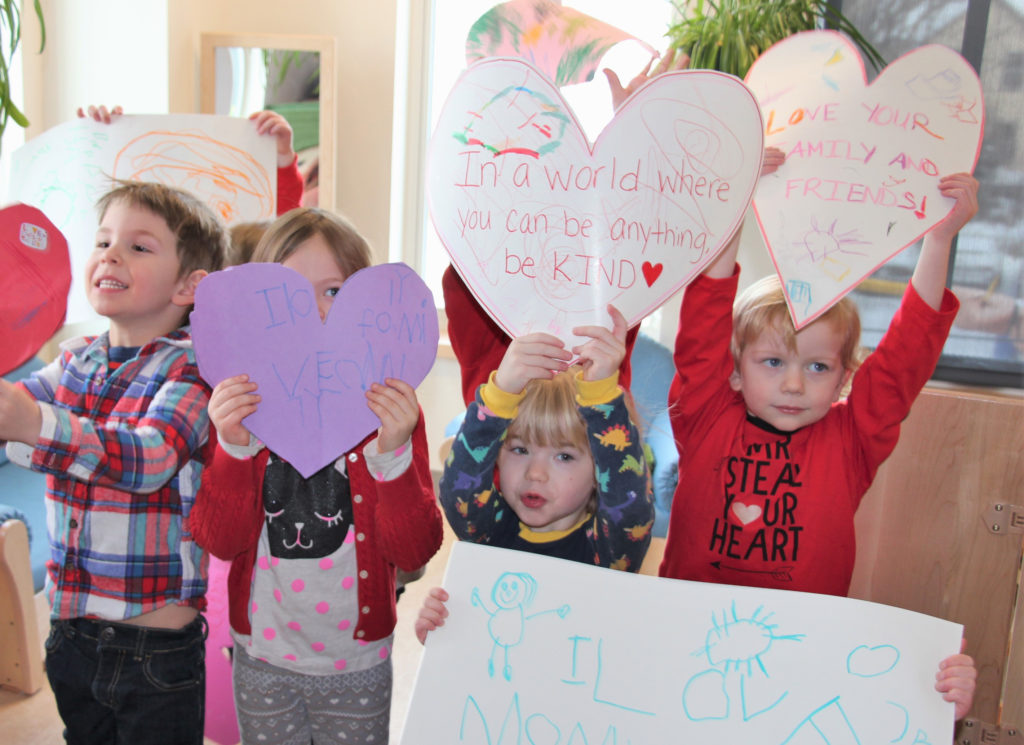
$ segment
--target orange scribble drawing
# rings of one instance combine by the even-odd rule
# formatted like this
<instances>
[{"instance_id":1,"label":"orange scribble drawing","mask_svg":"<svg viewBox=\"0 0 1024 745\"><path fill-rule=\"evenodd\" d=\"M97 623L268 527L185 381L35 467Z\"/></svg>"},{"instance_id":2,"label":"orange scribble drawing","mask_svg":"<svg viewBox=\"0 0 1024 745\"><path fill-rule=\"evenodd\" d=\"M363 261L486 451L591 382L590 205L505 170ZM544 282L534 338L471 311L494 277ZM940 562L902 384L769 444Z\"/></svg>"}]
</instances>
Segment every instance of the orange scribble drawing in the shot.
<instances>
[{"instance_id":1,"label":"orange scribble drawing","mask_svg":"<svg viewBox=\"0 0 1024 745\"><path fill-rule=\"evenodd\" d=\"M116 155L112 174L116 179L155 181L186 190L203 200L230 225L243 215L265 217L272 217L274 212L272 176L246 151L201 133L159 130L140 135L128 142Z\"/></svg>"}]
</instances>

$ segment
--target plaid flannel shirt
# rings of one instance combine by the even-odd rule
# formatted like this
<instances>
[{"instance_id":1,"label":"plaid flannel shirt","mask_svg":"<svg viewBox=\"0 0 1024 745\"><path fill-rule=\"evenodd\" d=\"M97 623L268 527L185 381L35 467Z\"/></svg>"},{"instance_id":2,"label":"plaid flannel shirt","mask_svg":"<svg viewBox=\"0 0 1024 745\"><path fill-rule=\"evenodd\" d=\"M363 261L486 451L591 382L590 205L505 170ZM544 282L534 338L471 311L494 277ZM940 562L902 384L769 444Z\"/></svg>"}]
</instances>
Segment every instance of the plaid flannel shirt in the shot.
<instances>
[{"instance_id":1,"label":"plaid flannel shirt","mask_svg":"<svg viewBox=\"0 0 1024 745\"><path fill-rule=\"evenodd\" d=\"M13 462L29 459L28 467L48 474L46 504L51 557L48 566L52 614L54 618L97 617L113 620L128 619L173 603L204 607L207 559L184 526L198 490L209 423L207 409L210 391L198 371L187 326L142 347L137 355L112 372L108 371L108 335L65 341L60 358L20 383L40 404L43 425L36 448L12 442L6 446Z\"/></svg>"}]
</instances>

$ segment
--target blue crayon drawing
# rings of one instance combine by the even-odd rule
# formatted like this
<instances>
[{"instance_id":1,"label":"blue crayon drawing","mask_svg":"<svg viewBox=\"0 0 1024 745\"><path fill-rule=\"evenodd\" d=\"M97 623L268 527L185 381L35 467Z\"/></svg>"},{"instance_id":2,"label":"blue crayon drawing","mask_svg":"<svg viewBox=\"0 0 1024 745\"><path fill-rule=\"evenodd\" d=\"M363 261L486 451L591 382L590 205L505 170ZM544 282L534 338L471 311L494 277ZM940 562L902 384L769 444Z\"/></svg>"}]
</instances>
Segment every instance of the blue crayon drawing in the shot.
<instances>
[{"instance_id":1,"label":"blue crayon drawing","mask_svg":"<svg viewBox=\"0 0 1024 745\"><path fill-rule=\"evenodd\" d=\"M795 305L803 303L805 307L803 312L808 312L813 302L811 289L811 285L804 281L794 279L787 282L787 292L791 302Z\"/></svg>"},{"instance_id":2,"label":"blue crayon drawing","mask_svg":"<svg viewBox=\"0 0 1024 745\"><path fill-rule=\"evenodd\" d=\"M886 703L898 710L902 717L903 723L902 729L898 735L889 742L896 743L901 741L906 734L909 728L909 723L910 717L909 712L905 706L893 701L886 701Z\"/></svg>"},{"instance_id":3,"label":"blue crayon drawing","mask_svg":"<svg viewBox=\"0 0 1024 745\"><path fill-rule=\"evenodd\" d=\"M493 610L487 607L479 592L478 588L474 587L471 594L471 605L480 607L489 615L488 628L493 644L488 662L488 676L495 677L495 654L501 648L503 655L502 674L506 681L512 681L512 668L509 661L509 650L522 642L525 630L525 622L542 615L555 613L562 619L570 612L570 605L563 605L556 609L550 609L527 615L525 611L532 603L536 594L537 584L534 578L526 573L504 572L494 584L491 591L491 599L494 604Z\"/></svg>"},{"instance_id":4,"label":"blue crayon drawing","mask_svg":"<svg viewBox=\"0 0 1024 745\"><path fill-rule=\"evenodd\" d=\"M785 745L791 742L817 742L827 745L833 743L847 745L859 745L863 742L858 735L849 717L841 704L839 697L835 697L806 717L797 727L780 745Z\"/></svg>"},{"instance_id":5,"label":"blue crayon drawing","mask_svg":"<svg viewBox=\"0 0 1024 745\"><path fill-rule=\"evenodd\" d=\"M895 646L883 644L875 646L859 645L850 652L847 658L847 672L852 675L867 678L876 677L891 672L896 666L900 658L900 652Z\"/></svg>"},{"instance_id":6,"label":"blue crayon drawing","mask_svg":"<svg viewBox=\"0 0 1024 745\"><path fill-rule=\"evenodd\" d=\"M732 712L732 700L738 697L742 719L748 721L775 708L788 695L788 691L765 693L764 682L771 677L762 658L779 641L803 641L804 634L776 635L777 625L769 623L774 614L762 615L763 608L759 607L748 617L740 618L734 602L729 612L723 611L721 621L714 616L703 647L695 651L692 655L705 657L711 668L693 675L687 682L682 695L684 712L691 721L728 719Z\"/></svg>"}]
</instances>

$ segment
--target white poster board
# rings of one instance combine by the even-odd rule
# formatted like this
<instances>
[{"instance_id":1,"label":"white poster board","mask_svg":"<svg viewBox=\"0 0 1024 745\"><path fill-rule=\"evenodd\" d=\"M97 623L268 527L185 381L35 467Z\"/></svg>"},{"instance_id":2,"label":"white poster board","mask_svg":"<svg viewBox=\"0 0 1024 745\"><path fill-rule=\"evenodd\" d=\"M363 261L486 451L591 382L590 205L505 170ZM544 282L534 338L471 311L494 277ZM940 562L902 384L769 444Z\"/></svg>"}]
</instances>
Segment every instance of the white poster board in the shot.
<instances>
[{"instance_id":1,"label":"white poster board","mask_svg":"<svg viewBox=\"0 0 1024 745\"><path fill-rule=\"evenodd\" d=\"M955 201L942 195L937 187L940 176L973 171L980 151L984 127L984 105L980 81L971 66L956 51L937 44L918 48L890 63L869 86L860 53L846 37L828 30L796 34L772 46L752 65L746 80L761 104L765 125L765 144L784 150L787 161L777 172L762 179L753 202L759 224L784 287L796 328L809 324L885 262L916 241L948 214Z\"/></svg>"},{"instance_id":2,"label":"white poster board","mask_svg":"<svg viewBox=\"0 0 1024 745\"><path fill-rule=\"evenodd\" d=\"M444 583L451 596L446 624L428 636L401 741L402 745L530 743L660 745L667 742L833 745L864 743L950 743L953 736L954 706L933 689L940 659L959 651L962 626L944 620L868 602L814 594L679 581L632 574L519 552L458 542L453 547Z\"/></svg>"},{"instance_id":3,"label":"white poster board","mask_svg":"<svg viewBox=\"0 0 1024 745\"><path fill-rule=\"evenodd\" d=\"M68 240L73 276L66 321L70 323L97 318L86 299L81 277L99 223L94 203L111 187L111 178L160 182L189 191L208 204L228 224L270 218L276 214L276 144L273 137L259 136L250 120L211 115L129 115L118 117L109 125L85 118L63 123L32 139L12 154L8 198L40 208Z\"/></svg>"},{"instance_id":4,"label":"white poster board","mask_svg":"<svg viewBox=\"0 0 1024 745\"><path fill-rule=\"evenodd\" d=\"M535 68L520 59L487 58L468 68L452 89L438 119L428 154L428 194L431 219L455 266L478 301L512 338L539 330L558 336L570 346L586 341L572 334L571 328L587 324L610 325L606 304L613 303L634 326L710 264L740 223L753 194L763 155L760 111L750 91L735 77L712 71L686 71L661 74L629 98L591 146L561 92Z\"/></svg>"}]
</instances>

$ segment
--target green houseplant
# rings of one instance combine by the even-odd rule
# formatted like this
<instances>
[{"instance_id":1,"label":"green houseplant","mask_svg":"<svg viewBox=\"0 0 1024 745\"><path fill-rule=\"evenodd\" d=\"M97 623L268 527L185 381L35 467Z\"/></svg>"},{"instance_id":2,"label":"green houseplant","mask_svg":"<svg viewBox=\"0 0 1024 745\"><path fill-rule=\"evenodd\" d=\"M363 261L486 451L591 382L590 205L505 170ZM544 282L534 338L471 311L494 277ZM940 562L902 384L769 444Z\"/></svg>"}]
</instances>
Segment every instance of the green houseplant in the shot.
<instances>
[{"instance_id":1,"label":"green houseplant","mask_svg":"<svg viewBox=\"0 0 1024 745\"><path fill-rule=\"evenodd\" d=\"M19 0L0 0L0 137L5 130L10 120L25 128L29 122L11 96L10 65L21 38L21 20ZM40 23L41 31L40 53L45 46L45 28L41 4L41 0L33 0L33 6Z\"/></svg>"},{"instance_id":2,"label":"green houseplant","mask_svg":"<svg viewBox=\"0 0 1024 745\"><path fill-rule=\"evenodd\" d=\"M690 68L712 69L732 74L742 79L755 59L772 44L798 32L818 28L820 23L846 34L855 42L876 70L885 66L884 59L845 16L826 0L673 0L681 20L671 26L666 34L672 46L690 55Z\"/></svg>"}]
</instances>

